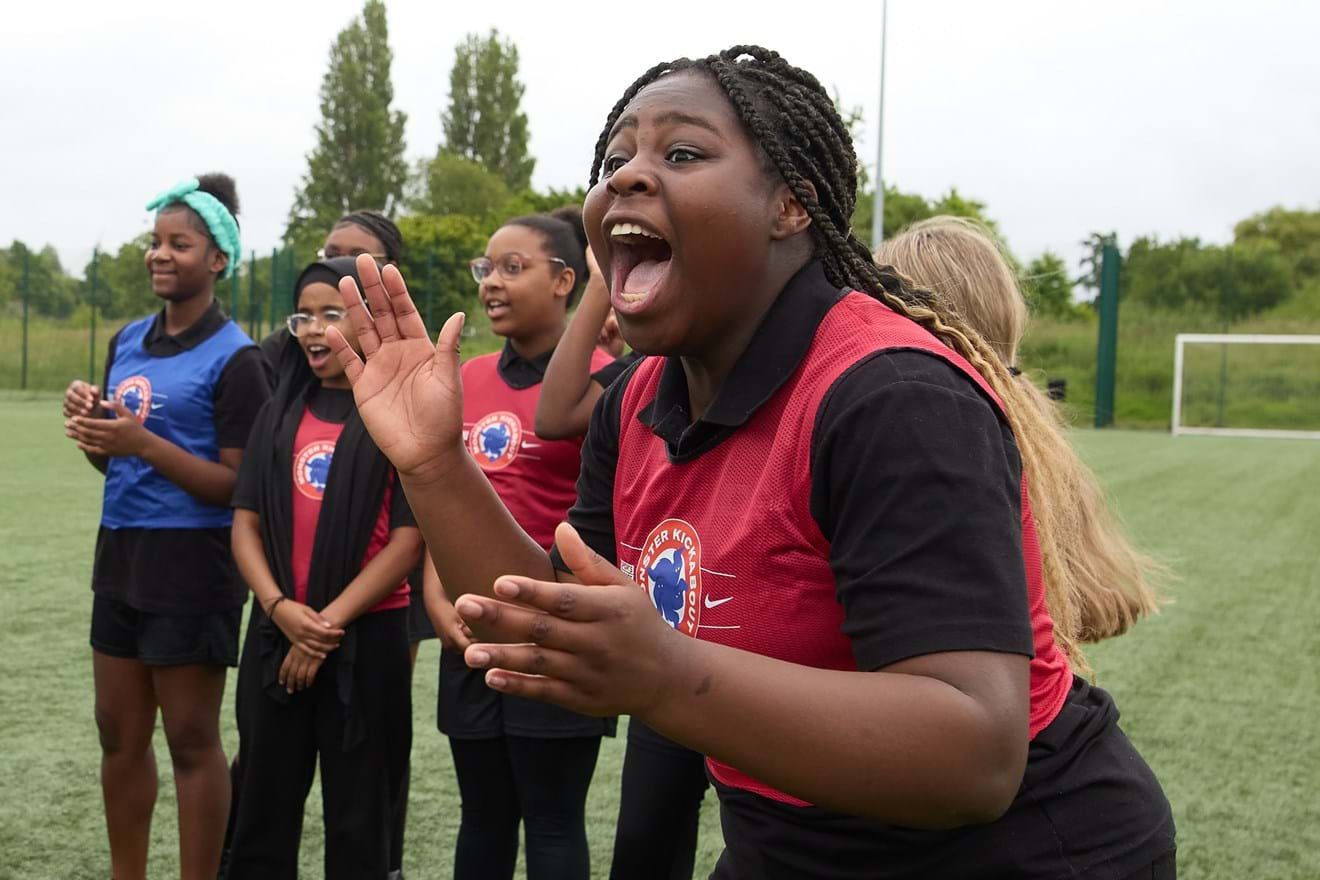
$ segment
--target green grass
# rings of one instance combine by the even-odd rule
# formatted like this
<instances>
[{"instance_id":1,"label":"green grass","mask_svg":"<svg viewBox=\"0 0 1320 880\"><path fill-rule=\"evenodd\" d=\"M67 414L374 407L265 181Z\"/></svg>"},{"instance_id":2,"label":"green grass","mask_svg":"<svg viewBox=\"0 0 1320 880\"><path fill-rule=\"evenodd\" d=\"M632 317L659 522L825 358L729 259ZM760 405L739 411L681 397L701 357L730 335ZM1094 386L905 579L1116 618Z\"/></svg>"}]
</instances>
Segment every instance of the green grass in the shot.
<instances>
[{"instance_id":1,"label":"green grass","mask_svg":"<svg viewBox=\"0 0 1320 880\"><path fill-rule=\"evenodd\" d=\"M1181 877L1310 880L1320 875L1320 640L1320 540L1320 447L1307 442L1171 437L1154 433L1080 432L1075 439L1112 491L1134 534L1181 575L1164 614L1091 653L1101 683L1114 694L1123 712L1123 725L1160 776L1178 817ZM102 819L87 629L89 568L99 505L99 478L61 438L57 398L4 395L0 400L5 429L0 443L0 541L5 558L0 590L0 878L105 878L107 855ZM425 644L415 682L413 781L406 868L412 878L448 877L459 811L446 742L434 729L436 645ZM589 832L597 875L608 870L623 738L605 741L589 804ZM163 779L153 827L151 877L177 876L174 801L163 740L156 738ZM709 871L721 845L711 797L703 811L698 877ZM319 800L312 799L301 863L305 876L320 876ZM223 719L227 750L236 746L230 705Z\"/></svg>"}]
</instances>

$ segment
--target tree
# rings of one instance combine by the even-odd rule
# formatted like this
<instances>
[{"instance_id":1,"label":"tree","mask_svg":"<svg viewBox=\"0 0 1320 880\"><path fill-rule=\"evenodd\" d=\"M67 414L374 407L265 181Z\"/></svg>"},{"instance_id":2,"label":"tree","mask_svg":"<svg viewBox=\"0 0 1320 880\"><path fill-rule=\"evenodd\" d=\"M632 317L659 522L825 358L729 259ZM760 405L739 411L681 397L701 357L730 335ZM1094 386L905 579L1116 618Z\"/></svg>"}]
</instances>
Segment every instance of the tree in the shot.
<instances>
[{"instance_id":1,"label":"tree","mask_svg":"<svg viewBox=\"0 0 1320 880\"><path fill-rule=\"evenodd\" d=\"M1147 237L1137 238L1129 250L1122 275L1123 295L1127 301L1165 309L1195 308L1218 316L1227 323L1270 308L1290 297L1296 286L1291 267L1275 242L1254 242L1224 246L1204 246L1195 238L1182 238L1166 243Z\"/></svg>"},{"instance_id":2,"label":"tree","mask_svg":"<svg viewBox=\"0 0 1320 880\"><path fill-rule=\"evenodd\" d=\"M514 197L502 178L479 163L464 156L443 151L423 167L423 182L420 197L412 201L411 208L417 212L440 216L461 215L485 219L499 219L507 215L506 207Z\"/></svg>"},{"instance_id":3,"label":"tree","mask_svg":"<svg viewBox=\"0 0 1320 880\"><path fill-rule=\"evenodd\" d=\"M145 250L149 246L151 233L144 233L136 238L125 243L113 254L103 251L96 254L96 279L95 304L99 314L107 318L137 317L149 313L159 306L151 287L144 261ZM90 259L84 269L84 301L90 302L91 293L92 263Z\"/></svg>"},{"instance_id":4,"label":"tree","mask_svg":"<svg viewBox=\"0 0 1320 880\"><path fill-rule=\"evenodd\" d=\"M0 253L7 266L0 279L8 288L3 295L11 302L10 308L16 312L22 311L24 262L27 261L27 296L30 313L55 318L68 318L79 303L78 281L66 275L54 246L48 245L36 252L22 242L16 240Z\"/></svg>"},{"instance_id":5,"label":"tree","mask_svg":"<svg viewBox=\"0 0 1320 880\"><path fill-rule=\"evenodd\" d=\"M370 208L393 214L403 193L408 171L404 156L405 113L389 109L394 97L390 74L392 55L388 42L385 7L381 0L366 0L361 17L340 32L330 52L329 66L320 89L321 122L316 126L317 144L308 157L308 167L290 214L285 240L309 256L336 219L349 211Z\"/></svg>"},{"instance_id":6,"label":"tree","mask_svg":"<svg viewBox=\"0 0 1320 880\"><path fill-rule=\"evenodd\" d=\"M483 253L487 240L495 225L464 215L437 216L420 214L401 217L399 221L400 230L407 244L401 269L409 280L410 289L430 328L437 329L451 313L468 308L476 297L477 288L469 271L469 261Z\"/></svg>"},{"instance_id":7,"label":"tree","mask_svg":"<svg viewBox=\"0 0 1320 880\"><path fill-rule=\"evenodd\" d=\"M486 38L471 33L457 45L455 62L451 70L449 106L442 116L444 142L439 151L472 160L499 176L511 192L519 192L529 187L535 160L528 153L528 121L520 106L525 87L518 79L519 53L512 41L501 39L497 30L492 29Z\"/></svg>"},{"instance_id":8,"label":"tree","mask_svg":"<svg viewBox=\"0 0 1320 880\"><path fill-rule=\"evenodd\" d=\"M1065 261L1052 251L1047 250L1028 264L1020 280L1022 291L1032 314L1066 319L1077 316L1077 309L1072 299L1073 283Z\"/></svg>"},{"instance_id":9,"label":"tree","mask_svg":"<svg viewBox=\"0 0 1320 880\"><path fill-rule=\"evenodd\" d=\"M954 187L934 201L929 201L920 194L900 191L895 185L886 185L885 191L883 231L885 238L894 236L913 223L939 215L950 215L970 218L982 223L994 234L998 235L997 224L985 214L986 204L963 196ZM874 211L874 191L860 192L852 220L853 229L863 240L869 242Z\"/></svg>"},{"instance_id":10,"label":"tree","mask_svg":"<svg viewBox=\"0 0 1320 880\"><path fill-rule=\"evenodd\" d=\"M1234 228L1234 242L1239 245L1258 244L1270 241L1277 245L1279 253L1291 263L1299 282L1320 277L1320 211L1289 210L1282 207L1275 207L1242 220Z\"/></svg>"},{"instance_id":11,"label":"tree","mask_svg":"<svg viewBox=\"0 0 1320 880\"><path fill-rule=\"evenodd\" d=\"M1080 244L1087 249L1087 253L1079 262L1079 268L1083 271L1075 283L1085 289L1094 291L1096 296L1099 295L1104 248L1111 245L1117 247L1117 233L1113 231L1107 233L1093 232Z\"/></svg>"}]
</instances>

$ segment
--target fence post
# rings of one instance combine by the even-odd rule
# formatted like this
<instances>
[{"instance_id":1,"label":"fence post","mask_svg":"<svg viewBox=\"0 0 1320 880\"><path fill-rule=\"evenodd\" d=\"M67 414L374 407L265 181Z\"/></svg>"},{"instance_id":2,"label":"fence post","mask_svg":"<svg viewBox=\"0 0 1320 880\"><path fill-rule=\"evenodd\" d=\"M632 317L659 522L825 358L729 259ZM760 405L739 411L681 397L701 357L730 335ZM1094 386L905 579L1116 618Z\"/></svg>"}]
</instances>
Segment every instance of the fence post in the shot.
<instances>
[{"instance_id":1,"label":"fence post","mask_svg":"<svg viewBox=\"0 0 1320 880\"><path fill-rule=\"evenodd\" d=\"M22 282L22 341L21 364L21 389L25 390L27 386L28 364L28 328L30 293L30 254L25 246L24 251Z\"/></svg>"},{"instance_id":2,"label":"fence post","mask_svg":"<svg viewBox=\"0 0 1320 880\"><path fill-rule=\"evenodd\" d=\"M268 333L275 329L275 316L276 312L275 303L279 271L278 259L279 253L278 248L273 248L271 260L271 280L270 293L268 307L268 319L269 326L267 330Z\"/></svg>"},{"instance_id":3,"label":"fence post","mask_svg":"<svg viewBox=\"0 0 1320 880\"><path fill-rule=\"evenodd\" d=\"M255 250L250 251L249 272L249 304L248 313L249 326L248 330L249 336L255 335L255 325L258 312L258 306L256 300L255 282L256 274L256 264Z\"/></svg>"},{"instance_id":4,"label":"fence post","mask_svg":"<svg viewBox=\"0 0 1320 880\"><path fill-rule=\"evenodd\" d=\"M89 290L90 318L89 365L88 381L93 384L97 382L96 363L96 311L97 275L99 256L99 246L94 247Z\"/></svg>"},{"instance_id":5,"label":"fence post","mask_svg":"<svg viewBox=\"0 0 1320 880\"><path fill-rule=\"evenodd\" d=\"M230 308L229 312L231 319L237 323L241 323L241 316L238 310L239 278L238 267L236 264L234 273L231 277L230 294Z\"/></svg>"},{"instance_id":6,"label":"fence post","mask_svg":"<svg viewBox=\"0 0 1320 880\"><path fill-rule=\"evenodd\" d=\"M1099 321L1094 424L1097 429L1113 425L1115 402L1117 325L1118 321L1120 256L1117 248L1111 244L1106 244L1103 248L1100 291L1098 301Z\"/></svg>"}]
</instances>

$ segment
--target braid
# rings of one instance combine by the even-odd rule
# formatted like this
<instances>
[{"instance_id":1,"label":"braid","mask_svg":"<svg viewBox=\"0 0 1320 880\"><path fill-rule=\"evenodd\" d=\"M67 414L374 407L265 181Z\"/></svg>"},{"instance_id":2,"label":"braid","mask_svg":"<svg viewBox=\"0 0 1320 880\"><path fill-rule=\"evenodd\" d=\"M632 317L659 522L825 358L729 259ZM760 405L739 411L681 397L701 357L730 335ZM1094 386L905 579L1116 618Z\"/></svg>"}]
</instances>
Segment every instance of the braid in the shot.
<instances>
[{"instance_id":1,"label":"braid","mask_svg":"<svg viewBox=\"0 0 1320 880\"><path fill-rule=\"evenodd\" d=\"M831 284L864 292L926 329L977 369L997 395L1017 442L1032 499L1039 495L1029 487L1069 478L1058 469L1051 442L1058 433L1010 374L987 342L930 292L911 283L893 267L877 265L867 245L851 230L851 218L856 202L858 164L852 139L830 96L815 76L790 64L776 52L754 45L739 45L698 60L683 58L653 66L634 82L614 106L598 139L589 183L597 185L611 130L640 90L666 74L693 69L707 73L724 92L750 136L808 214L815 254ZM1082 675L1090 671L1078 644L1082 636L1077 597L1061 565L1071 551L1059 537L1068 530L1060 524L1059 512L1041 498L1032 506L1040 543L1047 605L1053 620L1055 639Z\"/></svg>"}]
</instances>

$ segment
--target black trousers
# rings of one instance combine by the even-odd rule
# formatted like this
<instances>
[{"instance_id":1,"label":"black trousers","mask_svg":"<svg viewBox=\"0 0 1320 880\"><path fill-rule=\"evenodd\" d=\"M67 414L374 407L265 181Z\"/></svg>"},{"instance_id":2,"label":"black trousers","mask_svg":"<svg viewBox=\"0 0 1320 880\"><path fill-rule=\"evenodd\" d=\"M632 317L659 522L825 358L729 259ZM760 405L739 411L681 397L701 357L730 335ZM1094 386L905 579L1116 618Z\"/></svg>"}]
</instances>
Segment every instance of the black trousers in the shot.
<instances>
[{"instance_id":1,"label":"black trousers","mask_svg":"<svg viewBox=\"0 0 1320 880\"><path fill-rule=\"evenodd\" d=\"M610 880L692 880L700 809L708 783L703 756L662 736L635 718L630 720L622 776L620 803Z\"/></svg>"},{"instance_id":2,"label":"black trousers","mask_svg":"<svg viewBox=\"0 0 1320 880\"><path fill-rule=\"evenodd\" d=\"M523 822L527 846L526 863L528 880L589 880L590 858L585 827L585 804L600 745L600 737L538 738L507 735L488 739L449 739L461 796L461 819L454 865L454 880L511 880L517 859L519 822Z\"/></svg>"},{"instance_id":3,"label":"black trousers","mask_svg":"<svg viewBox=\"0 0 1320 880\"><path fill-rule=\"evenodd\" d=\"M366 725L365 739L347 751L342 747L345 717L337 692L336 657L333 652L318 672L314 685L281 705L262 691L260 661L254 631L250 628L240 667L238 690L242 790L231 847L228 880L296 880L305 804L319 756L325 831L325 877L329 880L384 880L390 868L393 819L411 745L411 694L408 657L407 609L366 614L353 623L357 639L353 699L359 702Z\"/></svg>"}]
</instances>

